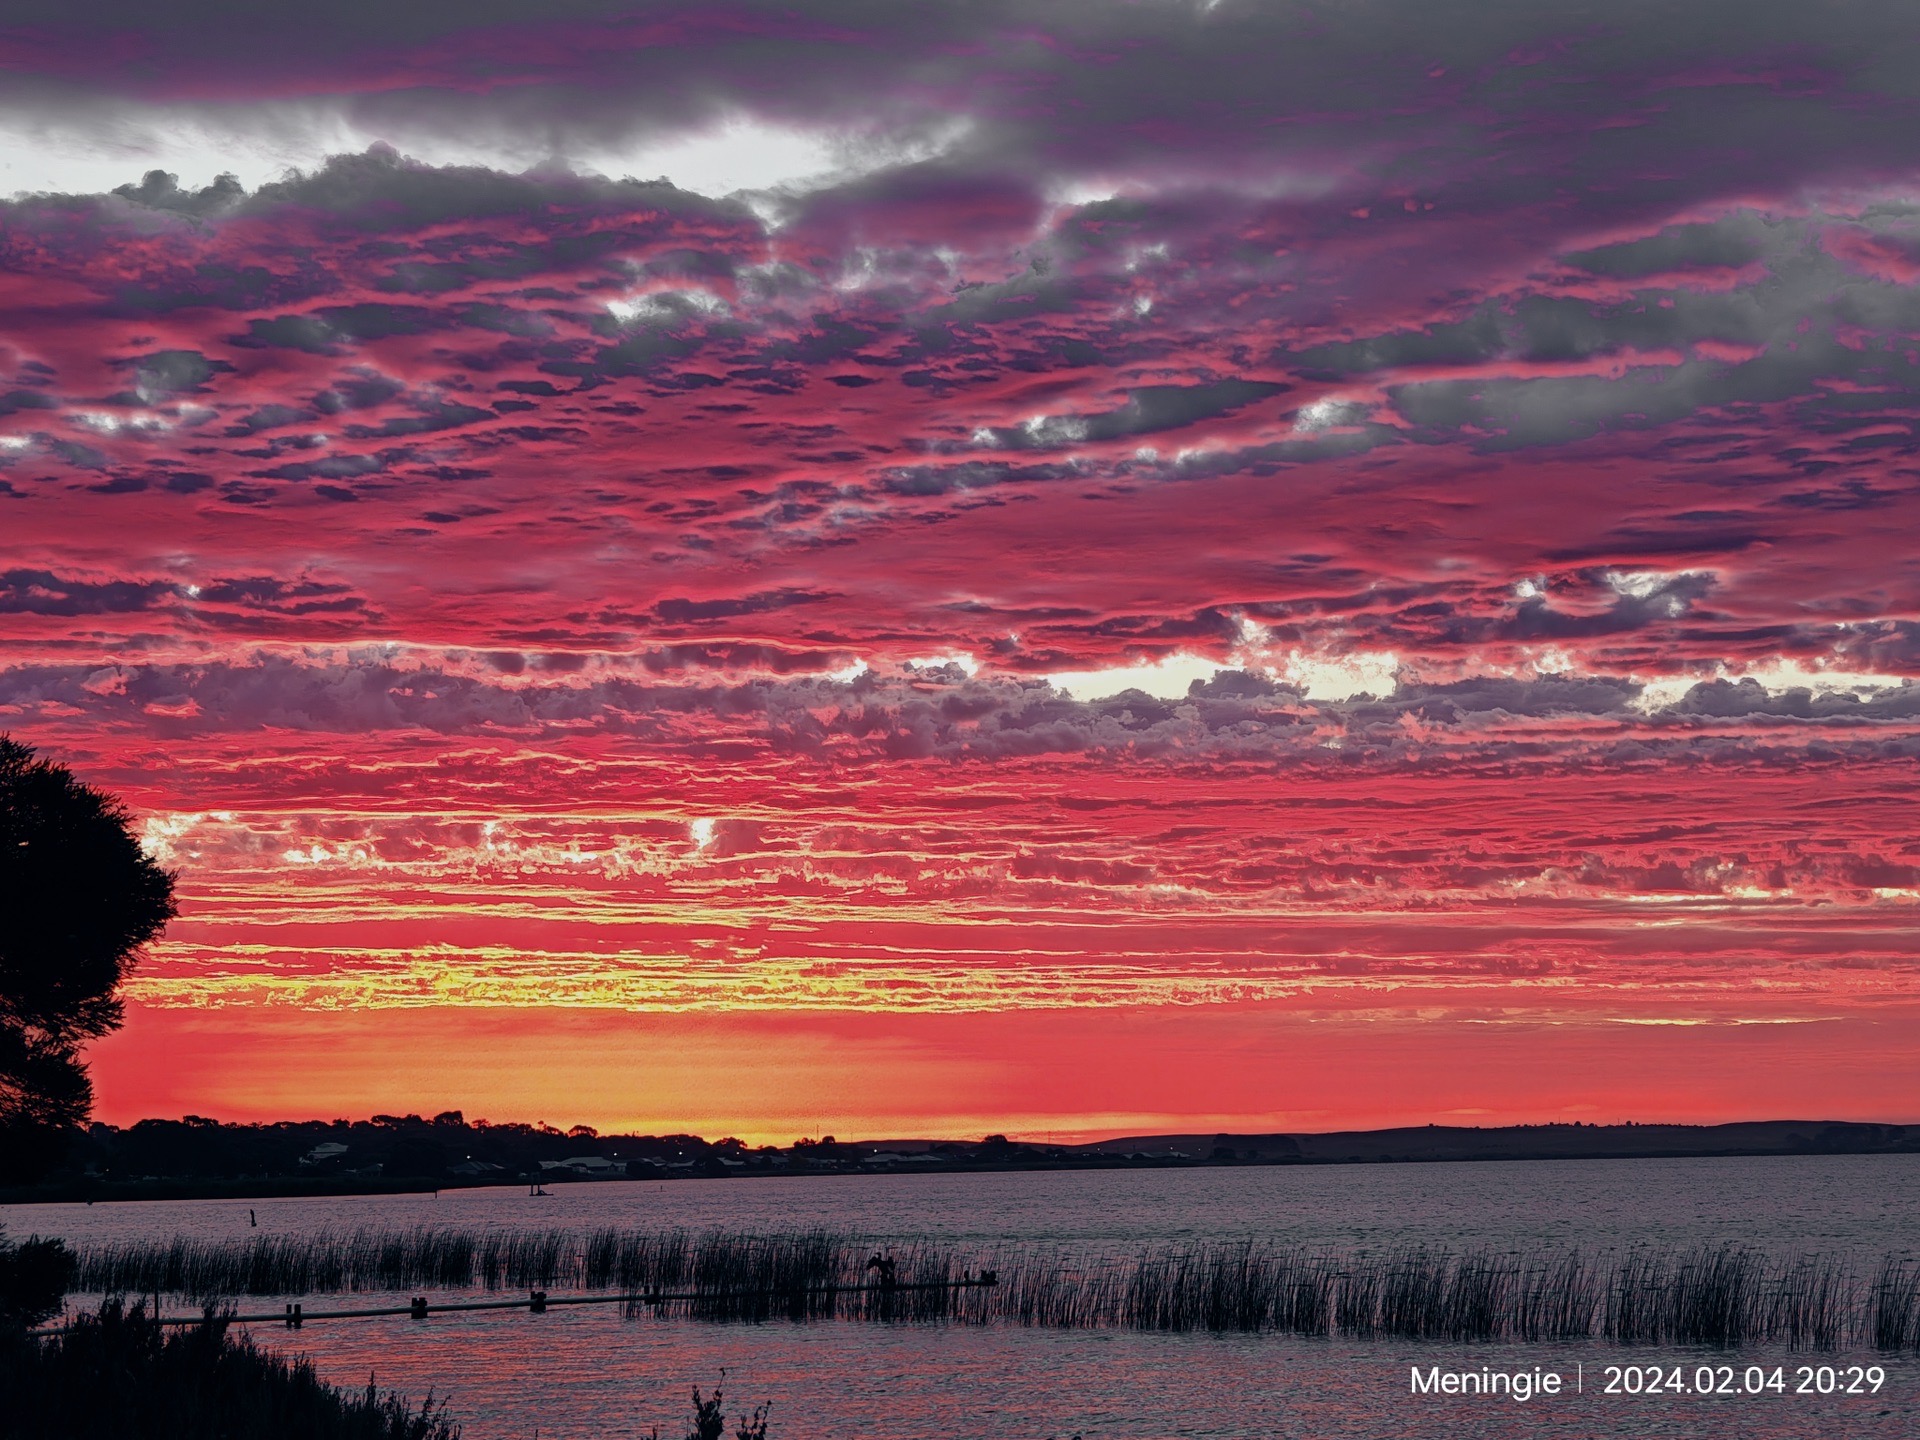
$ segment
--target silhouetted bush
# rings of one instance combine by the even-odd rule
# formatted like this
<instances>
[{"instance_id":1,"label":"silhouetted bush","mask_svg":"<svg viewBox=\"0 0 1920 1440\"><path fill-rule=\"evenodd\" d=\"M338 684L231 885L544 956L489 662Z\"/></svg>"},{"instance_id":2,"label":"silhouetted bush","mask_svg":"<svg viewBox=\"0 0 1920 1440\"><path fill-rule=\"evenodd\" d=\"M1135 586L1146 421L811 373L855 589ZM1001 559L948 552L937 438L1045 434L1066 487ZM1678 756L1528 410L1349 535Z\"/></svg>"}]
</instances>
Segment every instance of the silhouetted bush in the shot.
<instances>
[{"instance_id":1,"label":"silhouetted bush","mask_svg":"<svg viewBox=\"0 0 1920 1440\"><path fill-rule=\"evenodd\" d=\"M695 1414L692 1428L685 1440L723 1440L725 1429L722 1389L717 1386L711 1396L704 1396L697 1386L691 1391ZM770 1404L762 1404L749 1415L742 1415L737 1424L734 1440L767 1440ZM657 1426L651 1433L650 1440L660 1440ZM723 1368L721 1375L724 1383L725 1372Z\"/></svg>"},{"instance_id":2,"label":"silhouetted bush","mask_svg":"<svg viewBox=\"0 0 1920 1440\"><path fill-rule=\"evenodd\" d=\"M37 1324L59 1311L76 1270L74 1258L60 1240L33 1237L16 1246L0 1233L0 1337Z\"/></svg>"},{"instance_id":3,"label":"silhouetted bush","mask_svg":"<svg viewBox=\"0 0 1920 1440\"><path fill-rule=\"evenodd\" d=\"M309 1361L286 1361L229 1334L225 1322L215 1316L188 1327L162 1327L138 1303L130 1308L111 1298L95 1314L82 1316L64 1332L46 1339L19 1334L0 1340L0 1426L8 1440L459 1440L460 1429L430 1395L416 1413L395 1395L378 1396L370 1380L365 1393L349 1396L318 1380Z\"/></svg>"}]
</instances>

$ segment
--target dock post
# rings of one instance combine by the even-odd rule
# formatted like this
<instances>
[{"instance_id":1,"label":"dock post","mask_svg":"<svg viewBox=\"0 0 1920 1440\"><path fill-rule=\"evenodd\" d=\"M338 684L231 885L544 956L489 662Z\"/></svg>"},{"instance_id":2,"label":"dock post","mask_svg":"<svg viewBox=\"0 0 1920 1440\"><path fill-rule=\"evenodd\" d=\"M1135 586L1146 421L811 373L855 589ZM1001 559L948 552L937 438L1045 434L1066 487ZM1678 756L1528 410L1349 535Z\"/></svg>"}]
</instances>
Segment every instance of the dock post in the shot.
<instances>
[{"instance_id":1,"label":"dock post","mask_svg":"<svg viewBox=\"0 0 1920 1440\"><path fill-rule=\"evenodd\" d=\"M427 1301L424 1296L414 1296L411 1301L410 1310L411 1318L418 1320L425 1320L428 1315Z\"/></svg>"},{"instance_id":2,"label":"dock post","mask_svg":"<svg viewBox=\"0 0 1920 1440\"><path fill-rule=\"evenodd\" d=\"M546 1309L547 1292L540 1290L535 1290L530 1293L529 1309L530 1313L544 1313Z\"/></svg>"}]
</instances>

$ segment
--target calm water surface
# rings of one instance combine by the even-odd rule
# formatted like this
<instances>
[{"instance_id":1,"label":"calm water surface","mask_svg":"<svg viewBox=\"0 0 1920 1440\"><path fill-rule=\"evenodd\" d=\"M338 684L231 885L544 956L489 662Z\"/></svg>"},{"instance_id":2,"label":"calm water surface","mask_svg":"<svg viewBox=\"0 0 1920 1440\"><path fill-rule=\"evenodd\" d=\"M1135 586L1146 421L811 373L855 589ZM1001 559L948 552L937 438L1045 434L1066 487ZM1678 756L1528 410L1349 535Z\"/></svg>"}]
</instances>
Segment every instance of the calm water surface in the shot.
<instances>
[{"instance_id":1,"label":"calm water surface","mask_svg":"<svg viewBox=\"0 0 1920 1440\"><path fill-rule=\"evenodd\" d=\"M1508 1345L1470 1347L1310 1340L1296 1337L1064 1332L847 1323L732 1325L622 1318L612 1308L313 1324L297 1334L261 1326L264 1343L310 1356L335 1383L450 1394L472 1440L684 1435L690 1386L710 1387L725 1366L730 1405L773 1401L772 1440L842 1437L1330 1437L1837 1437L1920 1436L1920 1366L1910 1359ZM204 1238L426 1224L464 1227L827 1229L879 1236L928 1235L971 1246L1050 1242L1123 1253L1144 1242L1244 1238L1374 1248L1416 1243L1505 1248L1742 1242L1774 1251L1920 1252L1920 1156L1589 1161L797 1178L567 1186L542 1201L513 1188L406 1197L5 1207L0 1220L11 1235L53 1234L78 1242L187 1235ZM1614 1397L1595 1393L1596 1366L1650 1363L1782 1367L1791 1390L1799 1364L1882 1364L1889 1376L1876 1396ZM1410 1395L1413 1364L1585 1371L1586 1393L1527 1402Z\"/></svg>"},{"instance_id":2,"label":"calm water surface","mask_svg":"<svg viewBox=\"0 0 1920 1440\"><path fill-rule=\"evenodd\" d=\"M1329 1245L1427 1244L1603 1247L1639 1243L1739 1242L1777 1249L1920 1248L1920 1155L1614 1161L1602 1160L1315 1166L614 1182L555 1186L550 1198L529 1198L521 1187L448 1191L442 1194L293 1200L175 1201L0 1207L0 1222L14 1235L37 1233L77 1240L242 1235L254 1208L264 1229L295 1233L368 1226L710 1228L771 1232L813 1227L880 1236L922 1235L969 1242L1042 1241L1128 1247L1141 1240L1259 1239Z\"/></svg>"}]
</instances>

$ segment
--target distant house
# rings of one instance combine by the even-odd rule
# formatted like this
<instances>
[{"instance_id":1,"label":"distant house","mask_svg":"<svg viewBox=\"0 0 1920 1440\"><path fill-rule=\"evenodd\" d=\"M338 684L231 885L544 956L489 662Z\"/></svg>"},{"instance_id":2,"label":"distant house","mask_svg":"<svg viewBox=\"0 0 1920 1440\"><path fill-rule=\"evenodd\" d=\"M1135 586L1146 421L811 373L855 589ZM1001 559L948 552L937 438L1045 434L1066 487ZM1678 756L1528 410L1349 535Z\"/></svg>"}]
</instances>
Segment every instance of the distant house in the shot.
<instances>
[{"instance_id":1,"label":"distant house","mask_svg":"<svg viewBox=\"0 0 1920 1440\"><path fill-rule=\"evenodd\" d=\"M336 1159L348 1152L349 1147L343 1143L329 1142L315 1147L302 1157L299 1164L312 1166Z\"/></svg>"},{"instance_id":2,"label":"distant house","mask_svg":"<svg viewBox=\"0 0 1920 1440\"><path fill-rule=\"evenodd\" d=\"M484 1161L466 1160L448 1166L448 1173L459 1176L470 1177L504 1173L504 1166Z\"/></svg>"},{"instance_id":3,"label":"distant house","mask_svg":"<svg viewBox=\"0 0 1920 1440\"><path fill-rule=\"evenodd\" d=\"M584 1178L603 1179L624 1177L627 1172L626 1163L599 1156L580 1156L557 1161L540 1161L542 1171L551 1174L567 1173Z\"/></svg>"}]
</instances>

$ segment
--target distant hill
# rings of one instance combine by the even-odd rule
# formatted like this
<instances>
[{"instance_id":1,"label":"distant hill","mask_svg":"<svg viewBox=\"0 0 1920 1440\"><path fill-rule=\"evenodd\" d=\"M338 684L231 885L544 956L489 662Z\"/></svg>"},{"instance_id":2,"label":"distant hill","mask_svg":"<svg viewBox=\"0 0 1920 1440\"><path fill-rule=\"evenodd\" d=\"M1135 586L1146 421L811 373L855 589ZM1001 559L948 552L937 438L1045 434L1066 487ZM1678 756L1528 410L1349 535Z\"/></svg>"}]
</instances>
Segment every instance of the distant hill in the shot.
<instances>
[{"instance_id":1,"label":"distant hill","mask_svg":"<svg viewBox=\"0 0 1920 1440\"><path fill-rule=\"evenodd\" d=\"M1920 1126L1807 1120L1774 1120L1709 1125L1596 1125L1565 1123L1499 1127L1426 1126L1366 1131L1253 1134L1209 1133L1123 1137L1070 1148L1098 1154L1247 1162L1320 1162L1437 1161L1920 1152Z\"/></svg>"}]
</instances>

